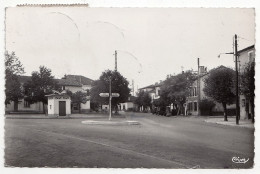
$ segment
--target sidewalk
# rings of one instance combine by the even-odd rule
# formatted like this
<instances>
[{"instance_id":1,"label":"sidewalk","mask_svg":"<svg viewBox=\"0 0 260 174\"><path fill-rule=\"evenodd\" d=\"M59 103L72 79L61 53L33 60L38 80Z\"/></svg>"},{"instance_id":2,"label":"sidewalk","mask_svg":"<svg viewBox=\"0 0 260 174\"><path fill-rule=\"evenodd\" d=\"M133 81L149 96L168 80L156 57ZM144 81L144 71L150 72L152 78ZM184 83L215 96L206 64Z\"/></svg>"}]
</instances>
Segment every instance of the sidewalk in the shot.
<instances>
[{"instance_id":1,"label":"sidewalk","mask_svg":"<svg viewBox=\"0 0 260 174\"><path fill-rule=\"evenodd\" d=\"M99 113L101 114L72 114L69 116L60 116L58 117L50 116L43 114L6 114L5 117L7 119L82 119L87 119L92 118L90 119L97 118L108 118L108 116L107 114L103 114Z\"/></svg>"},{"instance_id":2,"label":"sidewalk","mask_svg":"<svg viewBox=\"0 0 260 174\"><path fill-rule=\"evenodd\" d=\"M222 116L223 117L208 118L205 120L204 121L208 123L212 123L224 125L229 126L240 127L254 129L254 124L250 121L252 120L239 120L239 125L236 125L236 118L234 117L230 117L229 116L228 121L224 121L224 117Z\"/></svg>"}]
</instances>

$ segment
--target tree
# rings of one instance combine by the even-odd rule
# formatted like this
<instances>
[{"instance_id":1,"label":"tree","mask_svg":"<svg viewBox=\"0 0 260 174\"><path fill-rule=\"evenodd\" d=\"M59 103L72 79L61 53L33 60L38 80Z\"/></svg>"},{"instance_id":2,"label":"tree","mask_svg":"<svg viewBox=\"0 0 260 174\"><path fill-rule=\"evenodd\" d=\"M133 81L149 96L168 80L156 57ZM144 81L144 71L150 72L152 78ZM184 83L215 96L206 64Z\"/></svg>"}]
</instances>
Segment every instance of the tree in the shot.
<instances>
[{"instance_id":1,"label":"tree","mask_svg":"<svg viewBox=\"0 0 260 174\"><path fill-rule=\"evenodd\" d=\"M206 99L202 99L200 102L199 107L201 108L199 108L201 111L201 115L210 115L212 114L212 110L215 105L216 105L213 101Z\"/></svg>"},{"instance_id":2,"label":"tree","mask_svg":"<svg viewBox=\"0 0 260 174\"><path fill-rule=\"evenodd\" d=\"M144 108L144 110L148 107L152 106L151 105L151 98L148 92L144 92L143 90L141 91L137 94L137 97L135 101L135 104L137 104L139 108L142 107Z\"/></svg>"},{"instance_id":3,"label":"tree","mask_svg":"<svg viewBox=\"0 0 260 174\"><path fill-rule=\"evenodd\" d=\"M210 71L208 77L204 79L204 82L205 86L203 90L207 96L212 98L213 100L222 104L224 111L224 121L228 121L227 116L227 112L226 105L234 103L235 97L234 88L235 90L235 82L234 84L235 76L235 71L229 68L222 66L220 66Z\"/></svg>"},{"instance_id":4,"label":"tree","mask_svg":"<svg viewBox=\"0 0 260 174\"><path fill-rule=\"evenodd\" d=\"M23 97L23 93L22 90L21 85L18 79L18 76L24 73L24 69L23 66L14 52L11 52L10 54L7 52L5 52L5 92L6 96L5 100L5 104L10 104L11 101L15 102L14 103L14 111L17 111L18 109L18 100Z\"/></svg>"},{"instance_id":5,"label":"tree","mask_svg":"<svg viewBox=\"0 0 260 174\"><path fill-rule=\"evenodd\" d=\"M66 92L71 98L72 103L76 103L79 107L79 111L81 114L81 103L85 104L89 99L87 99L87 96L89 96L88 93L80 91L78 91L74 93L73 93L69 90L66 91Z\"/></svg>"},{"instance_id":6,"label":"tree","mask_svg":"<svg viewBox=\"0 0 260 174\"><path fill-rule=\"evenodd\" d=\"M120 96L118 97L113 97L111 102L112 106L117 108L117 106L119 103L123 103L127 100L130 95L130 91L129 86L128 88L129 83L125 77L124 77L117 71L105 70L101 75L98 80L94 81L93 86L90 91L90 93L91 101L96 102L102 104L108 104L109 102L109 98L107 97L100 97L99 94L102 93L109 93L109 80L111 77L111 89L112 93L119 93Z\"/></svg>"},{"instance_id":7,"label":"tree","mask_svg":"<svg viewBox=\"0 0 260 174\"><path fill-rule=\"evenodd\" d=\"M255 86L255 78L254 80L255 72L255 62L249 62L245 67L244 72L241 76L241 87L240 89L242 93L245 96L246 100L250 102L252 117L252 121L254 124L254 102L255 92L254 94ZM248 115L249 115L248 112L250 111L246 110L247 114Z\"/></svg>"},{"instance_id":8,"label":"tree","mask_svg":"<svg viewBox=\"0 0 260 174\"><path fill-rule=\"evenodd\" d=\"M46 67L42 66L39 67L39 72L36 71L32 72L31 80L25 83L24 85L25 91L25 96L26 94L25 100L26 100L31 103L42 102L43 104L43 111L45 114L45 104L47 104L47 99L46 95L54 93L53 92L53 90L58 90L59 92L61 88L60 87L56 81L55 81L53 76L51 74L51 70Z\"/></svg>"},{"instance_id":9,"label":"tree","mask_svg":"<svg viewBox=\"0 0 260 174\"><path fill-rule=\"evenodd\" d=\"M178 113L176 114L180 114L183 113L184 108L183 105L186 101L186 98L189 94L189 89L196 77L191 71L186 71L186 72L179 74L175 76L168 76L166 80L164 82L161 88L160 99L165 102L159 102L164 104L162 105L167 105L174 104L178 109Z\"/></svg>"}]
</instances>

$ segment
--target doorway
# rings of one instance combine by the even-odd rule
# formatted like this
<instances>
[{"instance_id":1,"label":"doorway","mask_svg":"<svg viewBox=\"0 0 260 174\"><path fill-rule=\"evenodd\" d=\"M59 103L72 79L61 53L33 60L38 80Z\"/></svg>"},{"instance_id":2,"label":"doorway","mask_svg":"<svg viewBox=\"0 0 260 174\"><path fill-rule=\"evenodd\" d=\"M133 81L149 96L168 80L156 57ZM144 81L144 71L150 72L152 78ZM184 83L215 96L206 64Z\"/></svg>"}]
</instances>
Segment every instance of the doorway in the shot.
<instances>
[{"instance_id":1,"label":"doorway","mask_svg":"<svg viewBox=\"0 0 260 174\"><path fill-rule=\"evenodd\" d=\"M66 116L66 101L59 101L59 116Z\"/></svg>"}]
</instances>

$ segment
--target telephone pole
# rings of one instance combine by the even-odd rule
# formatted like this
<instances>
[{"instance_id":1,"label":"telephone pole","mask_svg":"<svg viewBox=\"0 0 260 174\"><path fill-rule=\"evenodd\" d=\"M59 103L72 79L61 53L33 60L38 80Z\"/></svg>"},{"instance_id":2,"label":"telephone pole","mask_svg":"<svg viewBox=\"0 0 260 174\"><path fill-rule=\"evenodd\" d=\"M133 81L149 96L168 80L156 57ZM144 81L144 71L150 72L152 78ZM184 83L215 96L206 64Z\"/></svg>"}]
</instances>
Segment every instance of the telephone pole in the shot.
<instances>
[{"instance_id":1,"label":"telephone pole","mask_svg":"<svg viewBox=\"0 0 260 174\"><path fill-rule=\"evenodd\" d=\"M117 51L115 49L115 71L117 71Z\"/></svg>"},{"instance_id":2,"label":"telephone pole","mask_svg":"<svg viewBox=\"0 0 260 174\"><path fill-rule=\"evenodd\" d=\"M236 87L236 123L238 126L239 122L240 113L239 108L239 98L238 83L238 67L237 62L238 64L238 59L237 44L237 36L235 33L235 53L234 51L235 59L235 63L236 79L236 85L235 83Z\"/></svg>"},{"instance_id":3,"label":"telephone pole","mask_svg":"<svg viewBox=\"0 0 260 174\"><path fill-rule=\"evenodd\" d=\"M111 102L112 98L111 89L111 76L109 79L109 120L111 120L112 110L112 106Z\"/></svg>"}]
</instances>

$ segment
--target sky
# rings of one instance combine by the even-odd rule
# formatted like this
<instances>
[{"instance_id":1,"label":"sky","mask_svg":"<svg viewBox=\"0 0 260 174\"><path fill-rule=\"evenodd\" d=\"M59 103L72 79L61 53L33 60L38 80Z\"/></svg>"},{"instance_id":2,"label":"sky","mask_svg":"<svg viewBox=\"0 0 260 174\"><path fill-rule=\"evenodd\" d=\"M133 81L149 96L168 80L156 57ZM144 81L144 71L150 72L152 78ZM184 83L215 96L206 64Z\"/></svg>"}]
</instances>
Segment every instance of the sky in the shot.
<instances>
[{"instance_id":1,"label":"sky","mask_svg":"<svg viewBox=\"0 0 260 174\"><path fill-rule=\"evenodd\" d=\"M255 43L255 13L254 9L247 8L111 8L61 7L44 8L38 7L14 7L6 9L6 50L9 52L14 51L24 66L27 75L39 70L39 66L43 65L51 69L53 74L56 78L60 78L67 74L82 75L94 80L98 79L101 74L104 70L115 68L115 50L117 50L117 63L118 71L129 80L130 84L134 79L135 89L143 87L165 79L168 74L177 74L184 70L197 70L197 58L200 58L200 65L210 69L222 65L234 68L233 55L222 55L219 59L218 54L233 51L233 38L236 33L238 36L238 51Z\"/></svg>"}]
</instances>

